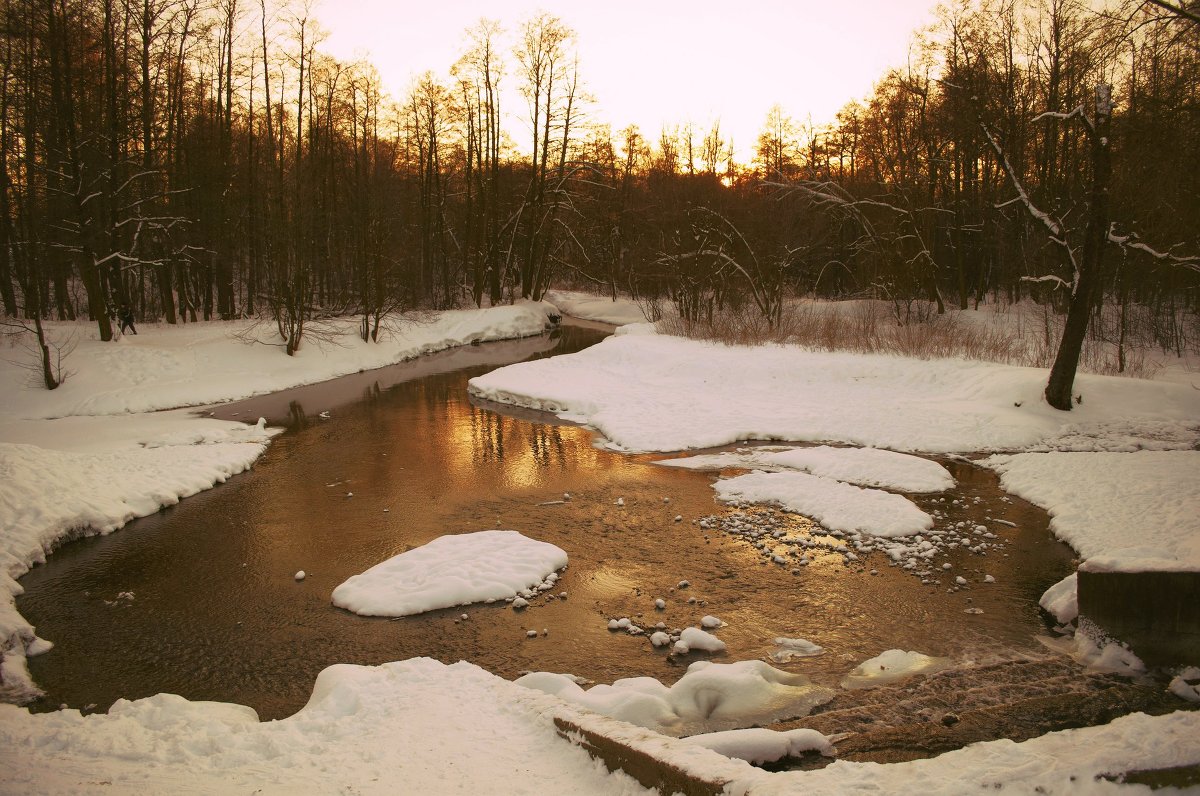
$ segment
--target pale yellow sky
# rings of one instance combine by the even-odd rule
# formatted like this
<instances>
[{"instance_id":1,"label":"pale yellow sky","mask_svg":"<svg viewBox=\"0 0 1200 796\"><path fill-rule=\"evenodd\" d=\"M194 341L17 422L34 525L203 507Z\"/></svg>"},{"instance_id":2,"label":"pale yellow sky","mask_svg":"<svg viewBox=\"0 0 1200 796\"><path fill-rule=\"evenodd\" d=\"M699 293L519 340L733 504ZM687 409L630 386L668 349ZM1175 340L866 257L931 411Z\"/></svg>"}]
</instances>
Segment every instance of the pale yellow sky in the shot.
<instances>
[{"instance_id":1,"label":"pale yellow sky","mask_svg":"<svg viewBox=\"0 0 1200 796\"><path fill-rule=\"evenodd\" d=\"M367 57L379 69L387 89L397 100L405 95L413 77L428 70L443 78L466 47L465 31L483 17L498 19L510 36L531 14L542 9L556 15L576 31L583 80L596 101L591 116L618 129L635 122L647 138L655 141L662 126L692 122L703 132L719 117L725 138L733 137L740 161L747 161L771 106L777 103L797 121L829 122L847 101L867 95L887 68L907 63L913 30L931 23L936 0L695 0L691 2L654 2L650 0L492 0L423 0L321 0L314 12L329 33L322 49L339 58ZM524 136L524 108L515 92L517 78L509 68L506 128L519 140ZM505 38L504 55L511 64L511 40Z\"/></svg>"}]
</instances>

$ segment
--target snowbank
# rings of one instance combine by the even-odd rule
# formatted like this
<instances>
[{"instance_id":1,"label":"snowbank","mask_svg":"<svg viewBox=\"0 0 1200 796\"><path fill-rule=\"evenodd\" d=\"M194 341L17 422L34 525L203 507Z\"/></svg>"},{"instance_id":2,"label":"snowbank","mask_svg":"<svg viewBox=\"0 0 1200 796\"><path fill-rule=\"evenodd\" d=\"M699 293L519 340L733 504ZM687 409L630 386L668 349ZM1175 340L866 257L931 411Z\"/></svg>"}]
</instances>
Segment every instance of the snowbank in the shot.
<instances>
[{"instance_id":1,"label":"snowbank","mask_svg":"<svg viewBox=\"0 0 1200 796\"><path fill-rule=\"evenodd\" d=\"M778 447L740 448L733 452L697 455L658 461L660 465L690 469L715 470L734 468L770 471L797 470L858 485L916 493L938 492L953 488L955 481L948 471L936 462L911 455L872 448L838 448L825 446L782 448Z\"/></svg>"},{"instance_id":2,"label":"snowbank","mask_svg":"<svg viewBox=\"0 0 1200 796\"><path fill-rule=\"evenodd\" d=\"M545 299L561 309L567 315L577 318L618 326L635 323L643 323L647 320L642 310L635 301L625 298L619 298L615 301L608 297L572 291L551 290L545 294Z\"/></svg>"},{"instance_id":3,"label":"snowbank","mask_svg":"<svg viewBox=\"0 0 1200 796\"><path fill-rule=\"evenodd\" d=\"M357 335L358 318L329 321L330 342L306 341L293 358L283 354L272 325L253 326L247 321L211 322L181 325L145 325L138 336L124 336L115 344L97 341L92 327L74 326L76 332L87 329L88 339L81 339L65 365L75 373L55 392L24 388L28 375L14 368L4 376L17 382L4 390L5 414L22 418L51 418L82 415L112 415L231 401L384 366L429 353L481 341L518 338L542 333L554 305L529 302L480 310L446 311L416 322L404 323L377 343L364 343ZM55 334L63 335L63 325L55 325Z\"/></svg>"},{"instance_id":4,"label":"snowbank","mask_svg":"<svg viewBox=\"0 0 1200 796\"><path fill-rule=\"evenodd\" d=\"M465 604L515 598L519 593L552 587L556 572L567 565L567 554L555 545L531 539L511 530L485 531L440 537L420 547L397 555L342 583L332 593L332 604L365 616L404 616Z\"/></svg>"},{"instance_id":5,"label":"snowbank","mask_svg":"<svg viewBox=\"0 0 1200 796\"><path fill-rule=\"evenodd\" d=\"M1085 400L1069 414L1050 408L1043 400L1046 370L959 360L919 360L893 356L815 352L792 346L741 347L656 335L617 335L576 354L508 366L471 380L470 391L481 398L547 411L594 426L616 447L631 451L666 451L712 447L753 439L847 443L902 451L955 452L1027 449L1040 444L1058 449L1103 450L1119 434L1121 446L1188 449L1200 440L1195 421L1200 415L1200 392L1190 386L1081 374L1075 384Z\"/></svg>"},{"instance_id":6,"label":"snowbank","mask_svg":"<svg viewBox=\"0 0 1200 796\"><path fill-rule=\"evenodd\" d=\"M1200 570L1200 451L1175 451L1036 453L991 457L981 462L999 472L1004 489L1044 508L1052 517L1050 529L1085 559L1084 567L1114 571Z\"/></svg>"},{"instance_id":7,"label":"snowbank","mask_svg":"<svg viewBox=\"0 0 1200 796\"><path fill-rule=\"evenodd\" d=\"M336 664L319 674L309 703L295 715L279 721L259 722L252 709L223 703L191 702L167 693L133 702L118 701L107 714L83 716L73 709L31 716L26 709L0 704L0 748L19 755L20 764L5 765L4 791L48 794L105 793L218 793L267 791L273 793L476 793L539 794L561 792L588 794L640 794L648 792L625 775L609 773L582 750L557 735L550 716L561 702L515 685L464 662L449 666L423 658L371 667Z\"/></svg>"},{"instance_id":8,"label":"snowbank","mask_svg":"<svg viewBox=\"0 0 1200 796\"><path fill-rule=\"evenodd\" d=\"M854 792L955 794L982 789L1084 793L1125 791L1099 778L1130 770L1200 764L1200 712L1178 712L1157 718L1135 713L1103 726L1052 733L1020 744L1005 740L977 744L931 759L885 765L837 761L822 770L770 773L711 750L757 757L783 744L756 731L678 739L584 712L549 695L505 681L465 662L447 666L427 658L373 666L336 665L321 672L307 706L281 721L259 722L251 709L223 703L191 702L169 694L114 705L109 713L84 716L74 710L32 715L26 709L0 704L0 748L19 755L19 763L5 767L5 791L48 794L173 792L184 793L266 792L465 793L540 794L557 791L585 794L640 794L648 792L623 774L608 772L581 749L558 735L552 719L561 716L642 750L694 776L727 783L727 792L768 796L801 793L818 795ZM706 691L698 681L689 699L724 710L727 698L743 695L736 687ZM825 748L819 734L801 730L784 734L790 751ZM752 695L764 692L762 685L751 681Z\"/></svg>"},{"instance_id":9,"label":"snowbank","mask_svg":"<svg viewBox=\"0 0 1200 796\"><path fill-rule=\"evenodd\" d=\"M155 410L232 400L310 383L478 340L504 339L541 333L555 309L552 305L525 303L482 310L441 313L420 324L408 324L378 345L358 340L353 318L335 322L336 344L307 343L295 357L286 357L277 346L242 342L234 336L266 335L246 321L163 326L143 325L138 336L125 336L115 343L100 343L93 326L82 324L47 324L51 335L60 340L73 335L78 345L65 363L72 375L59 389L47 392L32 379L20 361L0 357L0 655L0 699L24 701L40 693L27 676L25 651L48 648L37 640L32 627L16 612L12 598L22 590L16 580L66 538L113 531L133 518L147 515L246 470L263 453L272 432L262 427L198 418L186 411L160 412Z\"/></svg>"}]
</instances>

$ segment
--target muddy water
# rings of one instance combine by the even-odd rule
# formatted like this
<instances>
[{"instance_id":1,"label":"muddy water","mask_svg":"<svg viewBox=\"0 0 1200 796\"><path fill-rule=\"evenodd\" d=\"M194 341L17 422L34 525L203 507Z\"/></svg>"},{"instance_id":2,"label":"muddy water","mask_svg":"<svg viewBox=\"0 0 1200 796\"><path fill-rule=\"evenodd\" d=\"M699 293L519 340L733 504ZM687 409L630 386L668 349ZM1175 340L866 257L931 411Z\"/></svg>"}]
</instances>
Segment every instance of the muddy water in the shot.
<instances>
[{"instance_id":1,"label":"muddy water","mask_svg":"<svg viewBox=\"0 0 1200 796\"><path fill-rule=\"evenodd\" d=\"M895 647L979 662L1039 650L1033 636L1046 629L1035 605L1042 591L1070 570L1070 551L1049 537L1046 514L1016 499L1006 500L992 474L963 462L947 461L967 506L951 509L950 521L999 517L1017 526L990 525L1007 544L983 558L958 549L940 557L973 582L990 573L997 582L951 593L902 572L877 553L849 565L830 555L797 572L769 562L744 540L701 528L699 518L730 511L714 502L711 475L655 466L656 456L626 456L596 448L591 432L538 415L511 416L468 400L466 380L506 362L580 349L599 340L602 332L570 327L554 336L480 346L214 410L219 417L267 418L288 426L252 471L113 534L68 544L24 578L19 609L55 647L30 661L31 673L48 694L37 706L105 709L115 700L171 691L191 699L231 701L253 706L263 718L281 718L303 707L318 671L336 662L372 664L415 656L471 661L508 678L530 669L569 672L600 682L647 674L672 683L698 655L675 658L653 649L646 638L608 632L607 618L627 616L642 624L685 628L711 612L729 624L718 632L729 648L722 661L765 657L775 636L803 637L826 647L827 653L783 666L833 685L858 661ZM522 613L499 604L450 609L397 620L359 617L331 606L330 591L348 577L441 534L507 527L565 548L571 560L560 582L567 600L538 600ZM665 612L653 609L656 596L668 600ZM549 633L526 639L527 628ZM929 511L932 498L914 498Z\"/></svg>"}]
</instances>

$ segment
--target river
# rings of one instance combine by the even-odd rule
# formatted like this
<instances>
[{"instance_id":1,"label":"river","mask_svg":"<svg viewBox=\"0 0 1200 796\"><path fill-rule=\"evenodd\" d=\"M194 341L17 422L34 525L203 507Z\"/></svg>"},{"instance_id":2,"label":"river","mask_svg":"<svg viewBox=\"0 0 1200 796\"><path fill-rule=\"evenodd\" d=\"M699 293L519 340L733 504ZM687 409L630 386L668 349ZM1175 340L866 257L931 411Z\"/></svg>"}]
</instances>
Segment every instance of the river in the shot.
<instances>
[{"instance_id":1,"label":"river","mask_svg":"<svg viewBox=\"0 0 1200 796\"><path fill-rule=\"evenodd\" d=\"M469 400L466 381L502 364L579 350L600 340L606 332L578 325L539 337L473 346L292 391L211 408L216 417L252 420L261 415L287 428L249 472L111 534L68 543L23 578L18 608L55 647L28 662L35 681L48 692L33 709L75 708L104 711L116 698L136 699L161 692L250 705L265 719L285 717L305 705L317 672L333 663L373 664L417 656L470 661L509 679L529 670L568 672L598 682L646 674L672 683L699 654L671 658L644 638L607 631L608 618L627 616L646 626L685 627L712 613L728 624L717 633L729 646L717 662L765 657L777 636L809 638L827 653L782 665L832 685L858 662L893 647L973 661L1000 660L1041 649L1034 637L1046 629L1036 602L1045 589L1071 570L1071 551L1050 536L1046 513L1001 491L993 473L963 461L939 459L954 474L964 519L1001 518L1013 526L995 527L1007 544L985 558L951 550L955 572L993 575L997 582L954 593L903 573L878 553L850 566L834 555L796 573L769 562L745 540L702 528L698 519L733 511L716 503L709 474L656 466L662 455L626 455L596 447L593 432L543 415L502 410ZM330 593L346 578L438 536L493 528L513 529L564 548L571 561L558 586L567 599L539 600L520 613L501 603L443 610L396 620L360 617L331 606ZM820 535L801 518L784 517L787 527ZM928 511L936 497L911 496ZM657 597L668 600L664 612L653 608Z\"/></svg>"}]
</instances>

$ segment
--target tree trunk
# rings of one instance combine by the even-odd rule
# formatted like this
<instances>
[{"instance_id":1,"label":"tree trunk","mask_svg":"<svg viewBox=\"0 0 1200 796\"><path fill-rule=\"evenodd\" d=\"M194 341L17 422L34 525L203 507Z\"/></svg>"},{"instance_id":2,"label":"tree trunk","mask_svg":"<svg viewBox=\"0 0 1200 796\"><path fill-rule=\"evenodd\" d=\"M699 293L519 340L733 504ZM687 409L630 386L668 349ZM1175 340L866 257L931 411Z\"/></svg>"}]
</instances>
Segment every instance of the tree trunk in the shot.
<instances>
[{"instance_id":1,"label":"tree trunk","mask_svg":"<svg viewBox=\"0 0 1200 796\"><path fill-rule=\"evenodd\" d=\"M1109 197L1109 185L1111 173L1111 157L1108 134L1111 111L1111 86L1101 85L1096 88L1096 111L1094 127L1090 137L1093 170L1089 214L1082 251L1078 280L1071 298L1064 330L1045 392L1047 402L1055 408L1066 411L1071 410L1073 384L1087 330L1095 288L1100 279L1102 260L1108 233Z\"/></svg>"}]
</instances>

